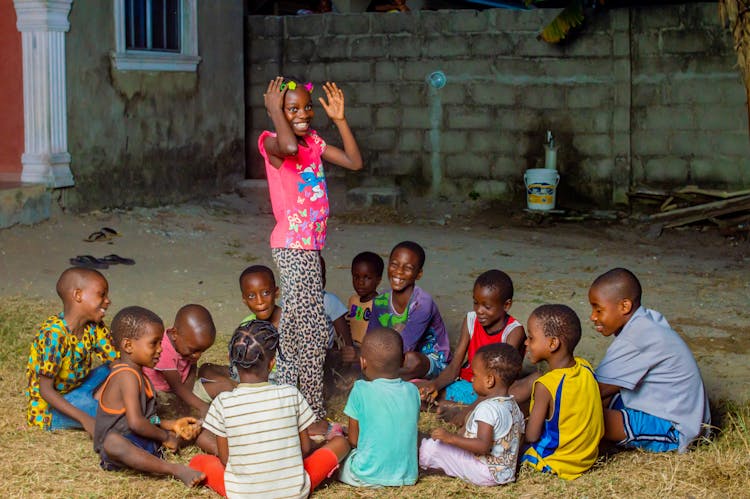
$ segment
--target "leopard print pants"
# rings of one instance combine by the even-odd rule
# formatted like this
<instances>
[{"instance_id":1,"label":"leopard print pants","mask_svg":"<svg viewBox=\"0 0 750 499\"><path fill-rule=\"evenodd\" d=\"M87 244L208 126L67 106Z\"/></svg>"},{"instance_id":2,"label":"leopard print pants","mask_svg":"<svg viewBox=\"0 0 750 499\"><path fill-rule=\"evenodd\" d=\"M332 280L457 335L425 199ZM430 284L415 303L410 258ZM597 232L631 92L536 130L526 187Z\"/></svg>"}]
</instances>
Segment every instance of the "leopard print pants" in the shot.
<instances>
[{"instance_id":1,"label":"leopard print pants","mask_svg":"<svg viewBox=\"0 0 750 499\"><path fill-rule=\"evenodd\" d=\"M307 401L318 418L325 419L326 414L323 397L323 383L324 365L328 335L322 289L322 272L318 251L284 248L272 248L272 255L279 272L281 288L284 301L279 325L280 341L279 345L284 359L277 358L277 383L298 386Z\"/></svg>"}]
</instances>

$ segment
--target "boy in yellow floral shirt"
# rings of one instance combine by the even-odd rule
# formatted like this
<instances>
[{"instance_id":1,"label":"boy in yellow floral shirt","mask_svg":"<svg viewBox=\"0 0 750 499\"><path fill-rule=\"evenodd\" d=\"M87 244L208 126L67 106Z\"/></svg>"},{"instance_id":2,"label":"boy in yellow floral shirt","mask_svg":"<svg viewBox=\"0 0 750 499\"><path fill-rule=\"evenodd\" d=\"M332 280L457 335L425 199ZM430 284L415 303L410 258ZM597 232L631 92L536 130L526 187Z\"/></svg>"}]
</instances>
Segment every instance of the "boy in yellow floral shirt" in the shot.
<instances>
[{"instance_id":1,"label":"boy in yellow floral shirt","mask_svg":"<svg viewBox=\"0 0 750 499\"><path fill-rule=\"evenodd\" d=\"M92 436L97 403L94 397L94 392L106 378L109 372L109 362L118 358L117 351L113 348L109 331L102 321L110 302L108 295L108 283L102 274L95 270L75 267L64 270L57 283L56 290L63 303L63 313L48 318L41 326L38 334L32 343L26 371L28 382L26 393L28 400L27 420L29 425L51 430L83 427ZM107 363L92 370L93 357Z\"/></svg>"}]
</instances>

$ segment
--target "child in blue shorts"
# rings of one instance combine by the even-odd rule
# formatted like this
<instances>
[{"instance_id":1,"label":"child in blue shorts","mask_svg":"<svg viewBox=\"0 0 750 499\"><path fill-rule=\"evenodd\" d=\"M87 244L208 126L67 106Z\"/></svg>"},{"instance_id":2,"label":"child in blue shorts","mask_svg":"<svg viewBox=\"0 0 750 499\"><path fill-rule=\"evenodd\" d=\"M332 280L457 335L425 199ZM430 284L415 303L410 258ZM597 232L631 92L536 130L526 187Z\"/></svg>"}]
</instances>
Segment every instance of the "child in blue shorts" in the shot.
<instances>
[{"instance_id":1,"label":"child in blue shorts","mask_svg":"<svg viewBox=\"0 0 750 499\"><path fill-rule=\"evenodd\" d=\"M417 243L410 241L404 241L395 245L390 254L387 271L391 290L374 298L371 318L368 325L368 335L371 330L382 327L392 328L402 335L405 356L400 378L407 380L437 377L446 367L450 359L450 348L448 335L437 305L429 294L416 285L416 281L421 278L425 261L425 250Z\"/></svg>"},{"instance_id":2,"label":"child in blue shorts","mask_svg":"<svg viewBox=\"0 0 750 499\"><path fill-rule=\"evenodd\" d=\"M588 295L592 311L590 318L599 334L615 337L595 372L604 404L605 433L604 438L626 447L634 447L654 452L676 451L685 452L692 441L702 435L707 435L711 420L708 400L698 366L688 346L669 325L662 315L641 305L642 289L638 278L626 268L615 268L601 275L593 282Z\"/></svg>"},{"instance_id":3,"label":"child in blue shorts","mask_svg":"<svg viewBox=\"0 0 750 499\"><path fill-rule=\"evenodd\" d=\"M48 318L40 327L39 332L31 345L26 372L28 383L26 394L28 400L27 421L29 425L49 430L83 428L92 436L97 404L93 393L106 378L109 372L109 362L117 359L118 355L112 344L109 329L103 324L103 319L110 304L107 281L101 273L92 269L73 267L63 271L55 288L63 304L63 312ZM105 363L92 370L94 358Z\"/></svg>"}]
</instances>

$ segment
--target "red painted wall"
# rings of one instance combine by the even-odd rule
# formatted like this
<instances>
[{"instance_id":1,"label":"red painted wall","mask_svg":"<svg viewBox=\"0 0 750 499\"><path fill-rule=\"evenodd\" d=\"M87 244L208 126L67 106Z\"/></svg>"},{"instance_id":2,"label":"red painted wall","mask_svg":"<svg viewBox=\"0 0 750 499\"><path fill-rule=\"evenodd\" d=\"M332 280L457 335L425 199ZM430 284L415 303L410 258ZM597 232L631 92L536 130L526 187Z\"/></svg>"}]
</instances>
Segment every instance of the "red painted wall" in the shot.
<instances>
[{"instance_id":1,"label":"red painted wall","mask_svg":"<svg viewBox=\"0 0 750 499\"><path fill-rule=\"evenodd\" d=\"M0 76L0 108L2 115L0 122L0 180L8 180L9 174L16 174L19 180L22 169L21 158L24 146L23 127L23 98L21 33L16 29L16 15L12 0L0 0Z\"/></svg>"}]
</instances>

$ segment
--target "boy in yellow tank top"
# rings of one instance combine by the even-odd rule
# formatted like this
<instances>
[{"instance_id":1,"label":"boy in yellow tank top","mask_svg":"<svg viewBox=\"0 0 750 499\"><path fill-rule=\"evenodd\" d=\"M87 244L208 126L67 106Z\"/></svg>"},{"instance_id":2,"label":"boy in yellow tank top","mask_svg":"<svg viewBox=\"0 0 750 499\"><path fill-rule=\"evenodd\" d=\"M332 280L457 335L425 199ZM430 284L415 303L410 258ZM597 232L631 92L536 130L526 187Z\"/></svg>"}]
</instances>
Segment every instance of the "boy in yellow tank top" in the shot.
<instances>
[{"instance_id":1,"label":"boy in yellow tank top","mask_svg":"<svg viewBox=\"0 0 750 499\"><path fill-rule=\"evenodd\" d=\"M573 352L581 337L581 323L575 312L565 305L543 305L534 310L528 320L526 345L529 358L535 364L542 360L548 361L550 370L535 381L532 390L530 414L526 429L526 439L530 446L523 455L522 462L540 471L553 473L561 478L569 480L576 478L589 469L597 459L599 443L604 433L603 413L599 389L591 366L586 360L574 356Z\"/></svg>"}]
</instances>

